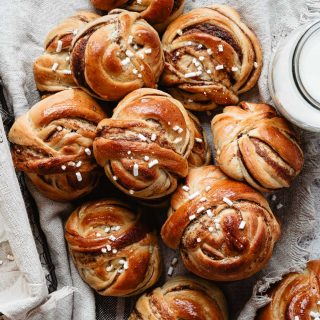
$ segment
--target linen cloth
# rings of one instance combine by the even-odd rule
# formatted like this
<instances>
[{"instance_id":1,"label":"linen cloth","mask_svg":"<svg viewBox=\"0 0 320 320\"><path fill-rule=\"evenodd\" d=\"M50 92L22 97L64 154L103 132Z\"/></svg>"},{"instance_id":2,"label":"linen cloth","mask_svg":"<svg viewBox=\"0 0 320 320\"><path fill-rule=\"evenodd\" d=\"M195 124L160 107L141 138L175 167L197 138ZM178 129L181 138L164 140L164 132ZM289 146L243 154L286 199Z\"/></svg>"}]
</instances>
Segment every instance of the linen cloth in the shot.
<instances>
[{"instance_id":1,"label":"linen cloth","mask_svg":"<svg viewBox=\"0 0 320 320\"><path fill-rule=\"evenodd\" d=\"M63 234L63 224L73 208L73 204L63 204L46 199L28 182L28 186L37 204L42 228L46 236L58 281L58 290L49 296L45 286L44 271L40 267L22 199L12 165L7 142L2 129L3 142L0 146L0 214L5 227L4 242L16 258L10 269L0 269L3 278L16 273L6 284L0 276L0 311L9 319L56 319L60 320L77 319L126 319L136 299L106 298L95 295L80 278L68 254ZM227 296L230 308L230 319L236 319L244 305L251 295L254 284L259 280L254 289L254 293L238 319L253 319L256 309L268 301L263 293L266 288L290 269L299 270L308 258L320 258L319 240L317 234L320 218L320 173L318 157L320 152L319 134L301 132L303 145L306 153L306 164L302 173L291 188L277 193L277 199L270 204L282 223L282 237L268 266L260 273L249 279L229 284L220 284ZM42 44L48 31L60 21L78 10L92 9L89 0L68 1L64 0L2 0L0 10L0 27L2 31L0 38L0 76L10 110L16 117L24 113L40 99L32 75L32 63L42 52ZM281 38L301 24L320 17L320 1L288 0L228 0L224 1L200 0L195 1L187 0L186 10L215 3L226 3L236 8L246 22L256 33L262 45L264 53L264 68L257 88L243 96L242 99L271 102L267 84L268 67L274 49ZM164 258L164 273L158 284L165 282L167 266L177 253L161 245ZM9 305L2 299L10 290L26 294ZM212 140L209 125L212 116L204 114L200 117L210 140ZM155 213L153 209L149 211L156 216L155 226L159 230L165 218L165 212ZM182 274L186 272L180 260L173 274Z\"/></svg>"}]
</instances>

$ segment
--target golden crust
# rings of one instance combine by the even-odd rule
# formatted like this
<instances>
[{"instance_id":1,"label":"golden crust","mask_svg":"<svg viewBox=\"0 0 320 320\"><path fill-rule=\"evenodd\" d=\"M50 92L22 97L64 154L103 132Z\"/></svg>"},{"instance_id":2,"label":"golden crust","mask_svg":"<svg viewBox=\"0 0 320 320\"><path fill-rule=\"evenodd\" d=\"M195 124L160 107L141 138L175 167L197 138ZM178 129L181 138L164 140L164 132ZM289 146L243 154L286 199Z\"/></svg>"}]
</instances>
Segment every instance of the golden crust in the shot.
<instances>
[{"instance_id":1,"label":"golden crust","mask_svg":"<svg viewBox=\"0 0 320 320\"><path fill-rule=\"evenodd\" d=\"M271 300L271 302L258 314L257 319L262 320L287 320L306 319L316 318L316 316L312 317L310 313L313 312L317 314L319 309L320 293L320 260L314 260L309 262L306 269L300 273L291 273L284 277L269 293Z\"/></svg>"},{"instance_id":2,"label":"golden crust","mask_svg":"<svg viewBox=\"0 0 320 320\"><path fill-rule=\"evenodd\" d=\"M106 116L102 109L92 98L82 91L77 89L69 89L50 96L35 104L27 113L16 120L9 133L9 139L12 144L12 154L15 167L19 170L24 171L40 191L48 198L59 201L69 201L80 197L92 191L96 185L100 175L96 162L91 154L93 141L95 137L96 125ZM90 155L85 152L88 147ZM78 171L82 177L76 176Z\"/></svg>"},{"instance_id":3,"label":"golden crust","mask_svg":"<svg viewBox=\"0 0 320 320\"><path fill-rule=\"evenodd\" d=\"M122 8L129 11L138 12L141 16L144 19L154 26L157 30L162 32L170 22L177 18L183 11L185 0L144 0L140 1L140 3L136 0L132 1L124 0L91 0L92 3L96 8L109 11L116 8Z\"/></svg>"},{"instance_id":4,"label":"golden crust","mask_svg":"<svg viewBox=\"0 0 320 320\"><path fill-rule=\"evenodd\" d=\"M104 296L129 296L138 294L155 284L159 277L161 270L160 252L156 236L146 225L143 221L140 210L136 211L126 203L112 199L104 199L83 204L72 213L65 226L66 231L65 236L74 262L83 280L100 294Z\"/></svg>"},{"instance_id":5,"label":"golden crust","mask_svg":"<svg viewBox=\"0 0 320 320\"><path fill-rule=\"evenodd\" d=\"M175 100L168 94L158 90L144 88L132 92L123 99L114 110L112 118L106 119L99 123L97 130L97 137L94 142L94 155L99 165L103 167L108 178L121 190L127 194L141 199L158 199L170 194L176 189L178 177L185 177L188 172L188 158L194 145L194 133L192 123L187 112L179 101ZM134 175L134 164L138 165L138 176ZM156 161L153 166L151 164Z\"/></svg>"},{"instance_id":6,"label":"golden crust","mask_svg":"<svg viewBox=\"0 0 320 320\"><path fill-rule=\"evenodd\" d=\"M273 248L280 235L280 228L264 196L246 184L228 179L216 166L207 166L191 169L184 184L190 189L186 191L181 185L172 196L168 219L162 227L161 236L166 245L173 249L179 249L184 263L188 270L206 279L221 281L232 281L244 279L261 270L270 258L272 254ZM197 191L199 194L192 197ZM245 226L240 227L244 222Z\"/></svg>"},{"instance_id":7,"label":"golden crust","mask_svg":"<svg viewBox=\"0 0 320 320\"><path fill-rule=\"evenodd\" d=\"M151 320L159 319L168 320L187 319L210 320L228 320L228 315L226 303L223 293L214 285L203 280L190 277L175 277L164 284L162 287L154 289L151 293L145 294L139 298L133 311L128 320Z\"/></svg>"},{"instance_id":8,"label":"golden crust","mask_svg":"<svg viewBox=\"0 0 320 320\"><path fill-rule=\"evenodd\" d=\"M71 68L75 81L80 87L91 95L103 100L110 101L117 101L123 98L127 94L142 87L148 87L152 88L156 87L158 80L163 69L164 62L163 53L160 40L158 34L148 23L141 19L138 13L130 12L123 10L114 10L107 15L96 20L89 24L79 32L73 43L71 58Z\"/></svg>"},{"instance_id":9,"label":"golden crust","mask_svg":"<svg viewBox=\"0 0 320 320\"><path fill-rule=\"evenodd\" d=\"M35 81L38 89L44 92L55 92L70 88L76 87L76 85L71 74L69 58L72 41L77 31L89 22L100 17L97 14L80 10L77 14L66 19L59 24L52 30L50 32L46 38L44 45L45 52L34 62L33 69ZM58 47L58 41L61 41L61 51ZM57 69L53 71L52 67L57 63Z\"/></svg>"},{"instance_id":10,"label":"golden crust","mask_svg":"<svg viewBox=\"0 0 320 320\"><path fill-rule=\"evenodd\" d=\"M302 168L304 160L302 151L297 142L297 138L295 133L286 120L278 115L273 107L265 104L258 104L243 102L238 106L232 106L226 107L222 113L215 116L212 121L212 130L214 138L214 143L217 155L216 160L222 170L229 176L235 179L247 182L260 191L268 191L290 186L294 178L298 175Z\"/></svg>"},{"instance_id":11,"label":"golden crust","mask_svg":"<svg viewBox=\"0 0 320 320\"><path fill-rule=\"evenodd\" d=\"M199 111L214 109L219 105L234 104L238 102L238 94L248 91L255 85L260 75L262 67L262 51L258 40L251 30L242 22L240 17L234 9L221 5L214 5L210 7L195 9L181 16L169 25L162 40L166 60L164 72L161 79L162 85L166 87L173 96L183 102L186 108Z\"/></svg>"}]
</instances>

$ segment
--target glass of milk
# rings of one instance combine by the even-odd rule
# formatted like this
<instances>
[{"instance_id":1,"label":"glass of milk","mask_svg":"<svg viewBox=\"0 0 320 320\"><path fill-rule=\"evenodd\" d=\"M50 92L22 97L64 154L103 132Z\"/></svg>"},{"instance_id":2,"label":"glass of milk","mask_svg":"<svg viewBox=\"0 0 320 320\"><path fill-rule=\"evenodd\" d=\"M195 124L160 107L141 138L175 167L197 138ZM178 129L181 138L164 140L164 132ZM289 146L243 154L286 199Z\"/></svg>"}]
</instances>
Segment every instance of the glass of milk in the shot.
<instances>
[{"instance_id":1,"label":"glass of milk","mask_svg":"<svg viewBox=\"0 0 320 320\"><path fill-rule=\"evenodd\" d=\"M300 127L310 131L320 132L320 21L316 21L298 28L281 43L274 55L269 72L269 87L272 98L279 112L283 114L288 120Z\"/></svg>"}]
</instances>

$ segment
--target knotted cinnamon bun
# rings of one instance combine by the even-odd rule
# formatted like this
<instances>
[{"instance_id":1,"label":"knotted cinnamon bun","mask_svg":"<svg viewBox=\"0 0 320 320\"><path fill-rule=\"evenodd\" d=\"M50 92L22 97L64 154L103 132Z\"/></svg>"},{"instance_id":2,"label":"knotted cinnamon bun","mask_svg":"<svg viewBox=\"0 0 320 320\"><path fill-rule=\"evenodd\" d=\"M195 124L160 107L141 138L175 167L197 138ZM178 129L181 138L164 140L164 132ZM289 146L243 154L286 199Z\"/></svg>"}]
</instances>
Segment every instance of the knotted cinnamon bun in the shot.
<instances>
[{"instance_id":1,"label":"knotted cinnamon bun","mask_svg":"<svg viewBox=\"0 0 320 320\"><path fill-rule=\"evenodd\" d=\"M50 96L35 104L27 113L16 120L9 133L9 139L12 144L12 154L15 166L19 170L24 171L38 189L48 198L59 201L69 201L80 197L90 192L97 184L100 173L92 153L92 144L95 137L96 126L106 116L102 109L92 98L82 91L77 89L69 89Z\"/></svg>"},{"instance_id":2,"label":"knotted cinnamon bun","mask_svg":"<svg viewBox=\"0 0 320 320\"><path fill-rule=\"evenodd\" d=\"M186 176L188 172L188 158L194 145L194 138L193 125L186 110L180 102L174 99L168 94L158 90L145 88L134 91L123 99L114 110L113 116L100 122L97 129L97 136L94 142L94 155L99 165L103 167L108 178L122 191L137 198L148 199L159 199L173 192L177 186L177 178Z\"/></svg>"},{"instance_id":3,"label":"knotted cinnamon bun","mask_svg":"<svg viewBox=\"0 0 320 320\"><path fill-rule=\"evenodd\" d=\"M271 301L262 311L257 318L260 320L293 320L316 319L320 318L319 303L320 305L320 260L309 261L306 269L300 273L290 273L273 288L270 293Z\"/></svg>"},{"instance_id":4,"label":"knotted cinnamon bun","mask_svg":"<svg viewBox=\"0 0 320 320\"><path fill-rule=\"evenodd\" d=\"M175 19L182 13L184 6L185 0L135 0L131 1L127 0L91 0L92 3L96 8L109 11L116 8L122 8L127 10L136 12L140 13L141 17L147 21L155 27L159 31L163 31L168 24Z\"/></svg>"},{"instance_id":5,"label":"knotted cinnamon bun","mask_svg":"<svg viewBox=\"0 0 320 320\"><path fill-rule=\"evenodd\" d=\"M157 282L161 269L159 248L156 236L143 221L140 210L136 211L130 206L118 200L107 199L105 200L95 201L84 204L73 212L66 223L65 234L73 260L83 280L100 294L104 296L127 296L139 294Z\"/></svg>"},{"instance_id":6,"label":"knotted cinnamon bun","mask_svg":"<svg viewBox=\"0 0 320 320\"><path fill-rule=\"evenodd\" d=\"M262 191L268 191L284 187L289 187L294 179L302 169L304 160L302 151L298 144L296 134L285 119L279 116L274 108L265 104L258 104L243 102L238 106L234 106L226 107L223 113L215 116L212 121L212 129L216 151L216 160L222 170L229 176L237 180L246 181L254 187Z\"/></svg>"},{"instance_id":7,"label":"knotted cinnamon bun","mask_svg":"<svg viewBox=\"0 0 320 320\"><path fill-rule=\"evenodd\" d=\"M129 93L136 89L143 87L155 87L163 68L164 62L163 54L160 40L157 33L146 21L142 19L138 13L121 10L113 10L108 15L91 22L83 29L78 34L74 40L71 57L71 69L76 83L91 95L103 100L114 101L119 100Z\"/></svg>"},{"instance_id":8,"label":"knotted cinnamon bun","mask_svg":"<svg viewBox=\"0 0 320 320\"><path fill-rule=\"evenodd\" d=\"M227 320L228 316L227 307L223 293L214 285L203 280L186 277L176 277L165 283L162 287L154 289L151 293L145 294L139 298L133 311L128 320L166 319L174 320L183 319L216 320Z\"/></svg>"},{"instance_id":9,"label":"knotted cinnamon bun","mask_svg":"<svg viewBox=\"0 0 320 320\"><path fill-rule=\"evenodd\" d=\"M172 96L179 100L189 109L200 111L213 109L220 105L236 104L238 100L238 95L251 89L256 83L260 75L262 66L262 52L258 40L254 34L242 21L238 13L232 8L222 5L214 5L209 7L195 9L181 16L169 25L162 39L163 47L165 54L165 67L161 82L169 91Z\"/></svg>"},{"instance_id":10,"label":"knotted cinnamon bun","mask_svg":"<svg viewBox=\"0 0 320 320\"><path fill-rule=\"evenodd\" d=\"M270 258L275 244L280 234L280 228L265 198L260 193L243 183L228 179L216 166L206 166L191 169L184 185L179 187L172 197L169 212L169 216L162 228L161 233L162 238L166 245L173 249L179 249L184 263L188 270L206 279L221 281L231 281L244 279L261 270Z\"/></svg>"},{"instance_id":11,"label":"knotted cinnamon bun","mask_svg":"<svg viewBox=\"0 0 320 320\"><path fill-rule=\"evenodd\" d=\"M97 14L84 11L80 11L75 15L68 18L60 23L52 30L51 30L46 39L44 45L44 52L34 63L33 68L35 81L38 89L44 92L55 92L70 88L76 87L76 85L71 74L70 65L70 52L72 40L80 29L89 22L100 17Z\"/></svg>"}]
</instances>

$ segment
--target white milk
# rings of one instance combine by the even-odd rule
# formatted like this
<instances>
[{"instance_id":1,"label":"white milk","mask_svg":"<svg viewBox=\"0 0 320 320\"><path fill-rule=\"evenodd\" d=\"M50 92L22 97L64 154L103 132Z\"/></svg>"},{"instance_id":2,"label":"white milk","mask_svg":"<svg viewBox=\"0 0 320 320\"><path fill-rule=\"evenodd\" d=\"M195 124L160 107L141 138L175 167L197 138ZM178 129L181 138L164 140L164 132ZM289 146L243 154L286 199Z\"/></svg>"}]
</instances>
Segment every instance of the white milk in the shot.
<instances>
[{"instance_id":1,"label":"white milk","mask_svg":"<svg viewBox=\"0 0 320 320\"><path fill-rule=\"evenodd\" d=\"M269 87L273 99L279 112L283 114L288 120L307 130L320 132L320 21L300 27L297 29L284 40L277 49L270 67L269 80Z\"/></svg>"},{"instance_id":2,"label":"white milk","mask_svg":"<svg viewBox=\"0 0 320 320\"><path fill-rule=\"evenodd\" d=\"M305 43L301 51L299 65L300 76L303 84L305 88L309 93L316 101L320 102L320 28L315 31Z\"/></svg>"}]
</instances>

